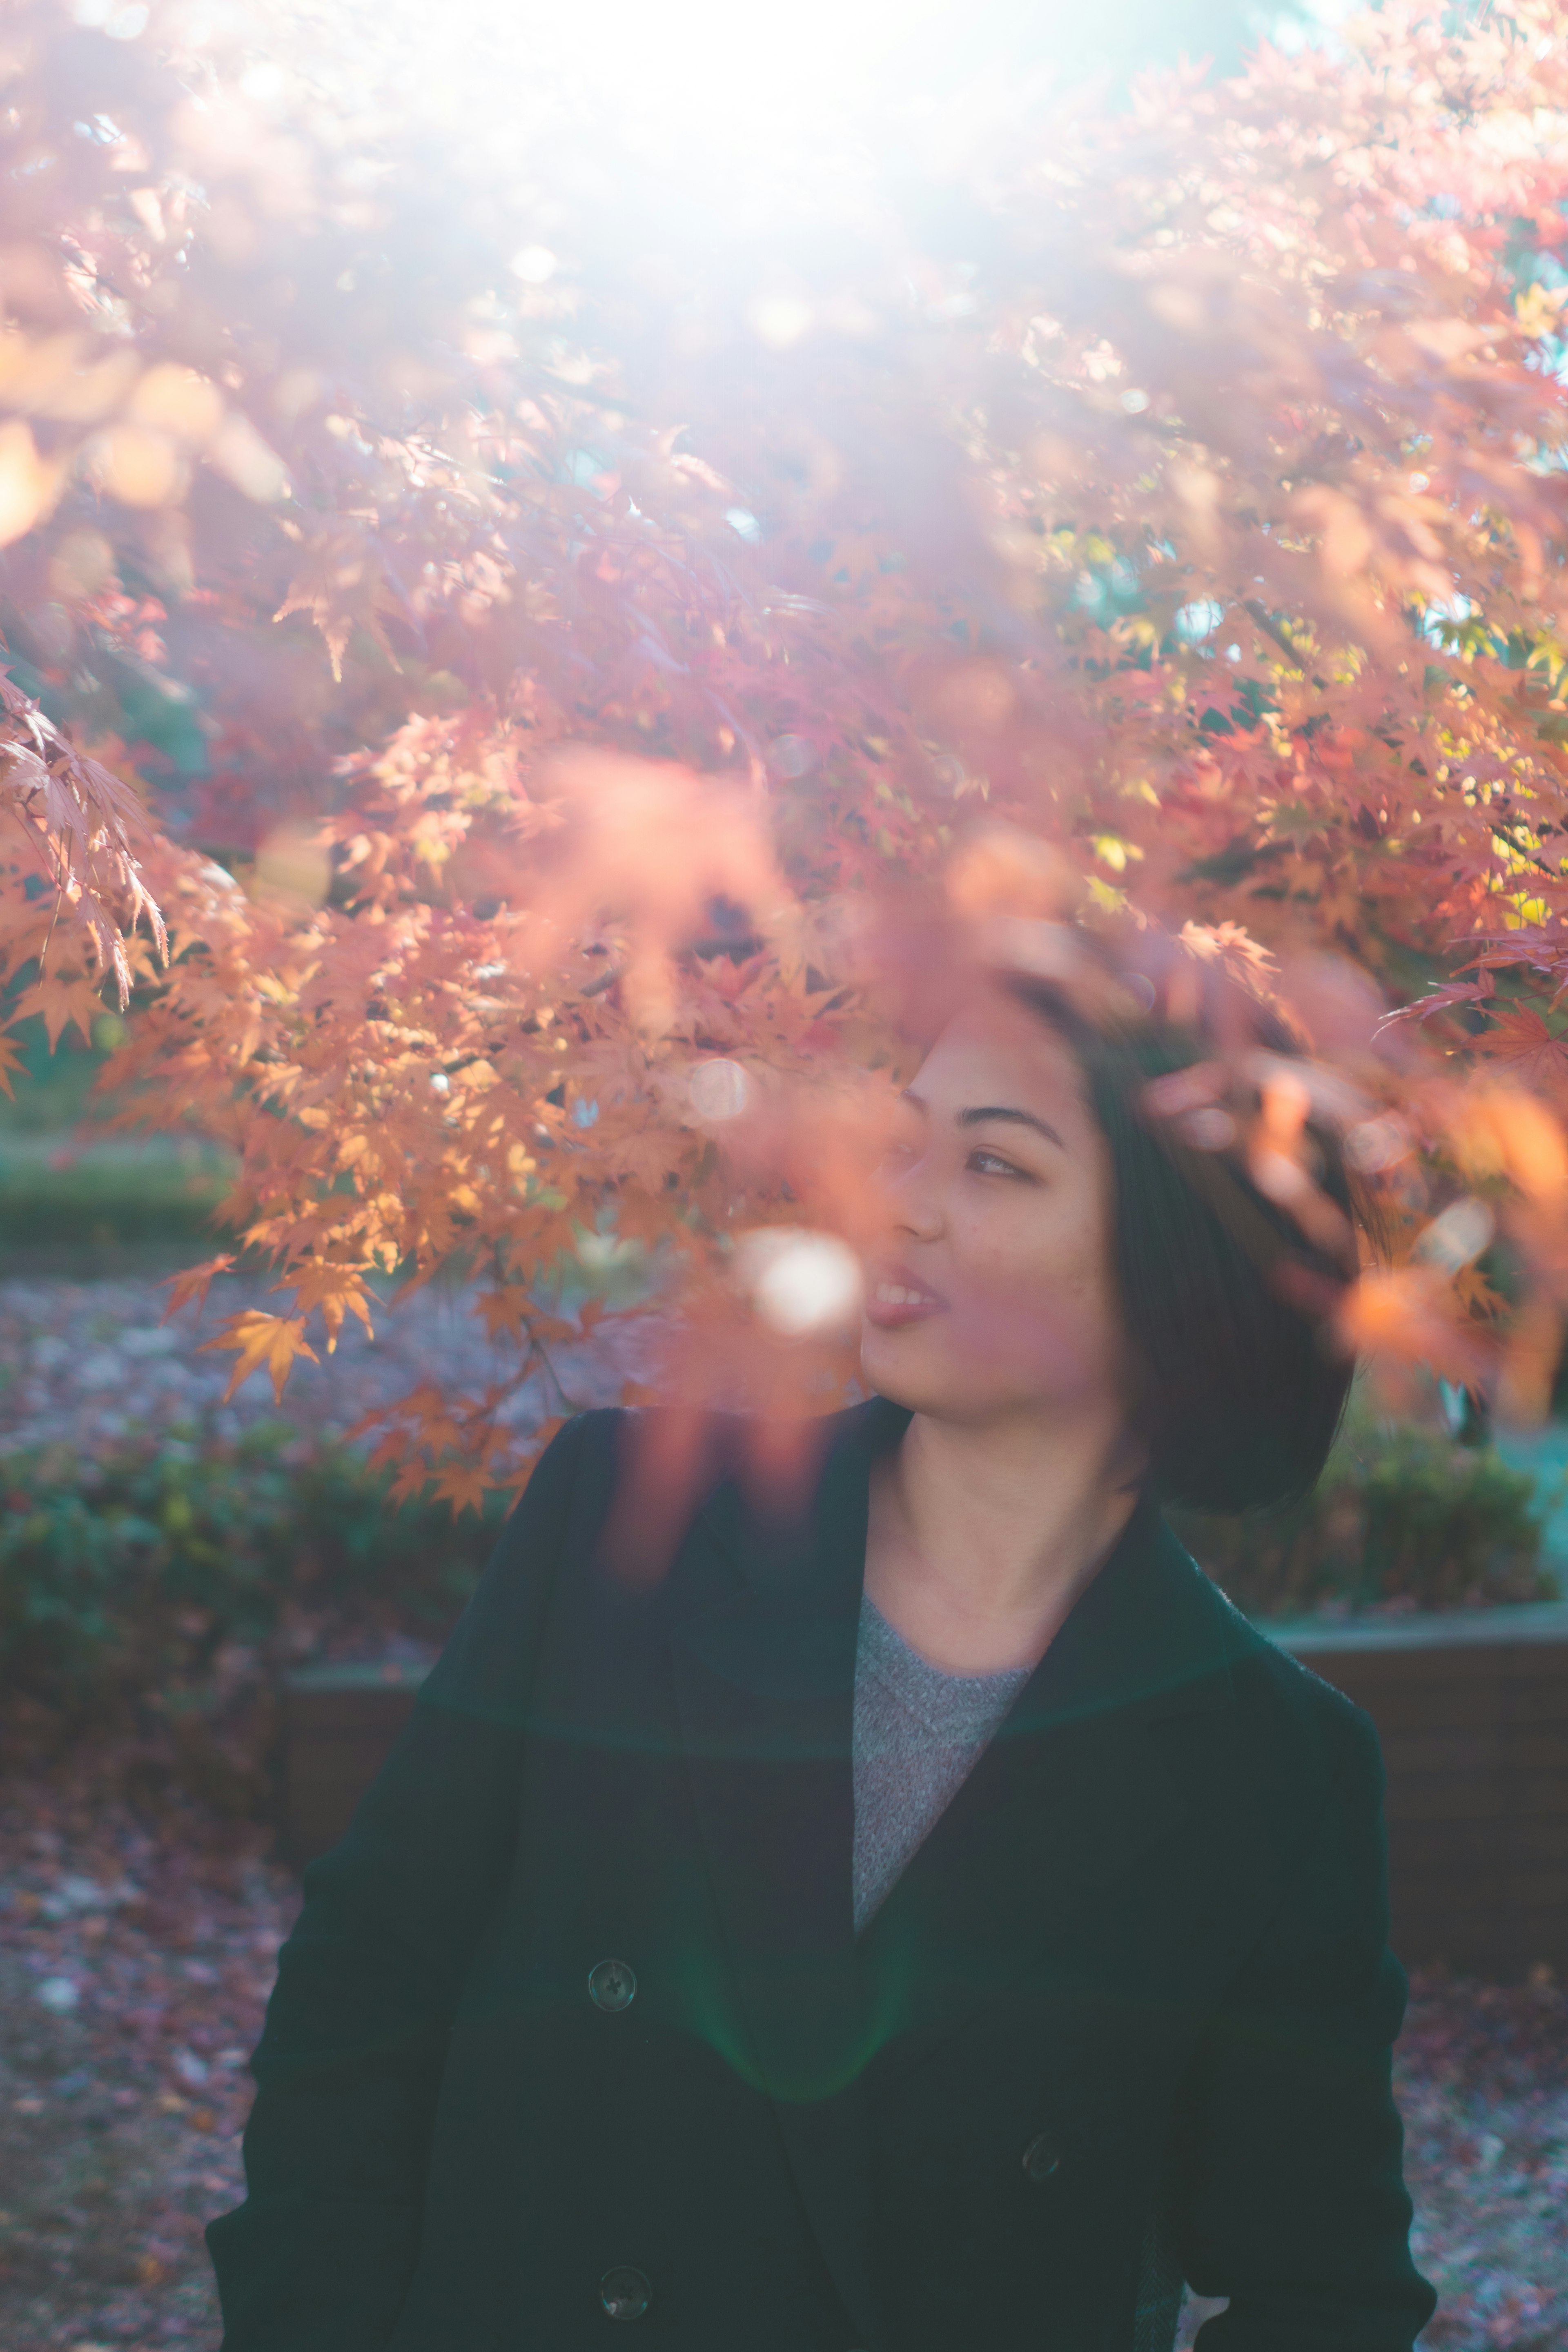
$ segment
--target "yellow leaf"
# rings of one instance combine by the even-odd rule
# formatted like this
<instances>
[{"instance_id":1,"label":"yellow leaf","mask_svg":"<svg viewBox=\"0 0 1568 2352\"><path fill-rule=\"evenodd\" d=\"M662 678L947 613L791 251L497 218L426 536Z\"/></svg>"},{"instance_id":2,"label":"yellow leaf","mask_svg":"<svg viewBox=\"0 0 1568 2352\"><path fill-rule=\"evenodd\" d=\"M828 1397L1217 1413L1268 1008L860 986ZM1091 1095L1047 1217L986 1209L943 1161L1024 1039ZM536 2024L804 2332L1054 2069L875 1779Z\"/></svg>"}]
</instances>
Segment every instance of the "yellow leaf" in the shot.
<instances>
[{"instance_id":1,"label":"yellow leaf","mask_svg":"<svg viewBox=\"0 0 1568 2352\"><path fill-rule=\"evenodd\" d=\"M1537 280L1515 297L1515 312L1521 332L1529 337L1539 338L1560 333L1565 289L1549 288Z\"/></svg>"}]
</instances>

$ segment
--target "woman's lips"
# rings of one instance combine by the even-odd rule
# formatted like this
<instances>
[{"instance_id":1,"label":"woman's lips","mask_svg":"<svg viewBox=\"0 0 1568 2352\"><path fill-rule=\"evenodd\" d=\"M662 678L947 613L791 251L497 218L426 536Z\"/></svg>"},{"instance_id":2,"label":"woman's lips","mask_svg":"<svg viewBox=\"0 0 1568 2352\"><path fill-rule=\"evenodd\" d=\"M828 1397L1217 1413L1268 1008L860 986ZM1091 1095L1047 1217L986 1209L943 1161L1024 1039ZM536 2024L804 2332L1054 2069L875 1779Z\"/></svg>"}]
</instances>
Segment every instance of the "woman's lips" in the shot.
<instances>
[{"instance_id":1,"label":"woman's lips","mask_svg":"<svg viewBox=\"0 0 1568 2352\"><path fill-rule=\"evenodd\" d=\"M865 1318L877 1328L891 1328L920 1321L947 1310L947 1301L906 1273L900 1271L874 1276L868 1285L864 1305Z\"/></svg>"}]
</instances>

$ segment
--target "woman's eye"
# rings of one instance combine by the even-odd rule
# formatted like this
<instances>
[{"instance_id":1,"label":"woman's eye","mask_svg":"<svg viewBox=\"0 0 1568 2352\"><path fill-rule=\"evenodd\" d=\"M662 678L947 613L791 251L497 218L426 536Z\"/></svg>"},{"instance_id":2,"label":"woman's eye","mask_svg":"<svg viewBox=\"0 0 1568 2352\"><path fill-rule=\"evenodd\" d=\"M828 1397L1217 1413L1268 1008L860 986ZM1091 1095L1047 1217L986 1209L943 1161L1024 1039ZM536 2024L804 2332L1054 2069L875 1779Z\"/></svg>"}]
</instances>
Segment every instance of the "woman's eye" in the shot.
<instances>
[{"instance_id":1,"label":"woman's eye","mask_svg":"<svg viewBox=\"0 0 1568 2352\"><path fill-rule=\"evenodd\" d=\"M1008 1177L1021 1177L1026 1173L999 1154L981 1148L971 1154L968 1165L981 1174L996 1174Z\"/></svg>"}]
</instances>

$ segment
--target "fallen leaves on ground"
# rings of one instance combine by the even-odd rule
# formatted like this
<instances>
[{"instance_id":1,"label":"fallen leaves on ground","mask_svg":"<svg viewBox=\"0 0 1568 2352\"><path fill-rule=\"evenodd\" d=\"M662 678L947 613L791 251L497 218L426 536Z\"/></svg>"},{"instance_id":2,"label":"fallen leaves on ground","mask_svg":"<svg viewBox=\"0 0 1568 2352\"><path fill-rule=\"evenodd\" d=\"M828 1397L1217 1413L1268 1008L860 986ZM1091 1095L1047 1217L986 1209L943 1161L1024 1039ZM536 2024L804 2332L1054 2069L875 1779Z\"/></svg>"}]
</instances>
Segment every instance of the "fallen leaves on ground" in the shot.
<instances>
[{"instance_id":1,"label":"fallen leaves on ground","mask_svg":"<svg viewBox=\"0 0 1568 2352\"><path fill-rule=\"evenodd\" d=\"M297 1881L266 1857L269 1831L174 1811L153 1822L64 1777L0 1784L0 2339L10 2352L71 2352L88 2343L122 2352L216 2345L221 2329L202 2229L244 2195L238 2140L254 2088L245 2063L258 2038L280 1945L299 1905Z\"/></svg>"},{"instance_id":2,"label":"fallen leaves on ground","mask_svg":"<svg viewBox=\"0 0 1568 2352\"><path fill-rule=\"evenodd\" d=\"M105 1791L87 1760L0 1782L0 2338L8 2352L212 2352L221 2329L203 2228L243 2197L240 2138L253 2088L246 2063L259 2034L278 1952L300 1906L299 1879L273 1857L271 1832L170 1803L143 1810ZM1442 2297L1423 2345L1433 2352L1552 2352L1568 2340L1568 1992L1548 1980L1508 1989L1417 1975L1397 2063L1418 2263ZM1183 2344L1212 2305L1189 2305Z\"/></svg>"}]
</instances>

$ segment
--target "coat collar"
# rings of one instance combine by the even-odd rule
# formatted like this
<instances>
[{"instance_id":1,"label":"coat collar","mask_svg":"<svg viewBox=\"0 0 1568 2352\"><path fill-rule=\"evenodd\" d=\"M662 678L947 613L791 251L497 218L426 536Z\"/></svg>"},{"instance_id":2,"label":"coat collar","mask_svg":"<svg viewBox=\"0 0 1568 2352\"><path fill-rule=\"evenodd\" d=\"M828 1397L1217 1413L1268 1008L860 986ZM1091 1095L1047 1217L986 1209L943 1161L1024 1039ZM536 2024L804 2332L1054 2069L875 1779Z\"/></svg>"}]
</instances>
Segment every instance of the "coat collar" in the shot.
<instances>
[{"instance_id":1,"label":"coat collar","mask_svg":"<svg viewBox=\"0 0 1568 2352\"><path fill-rule=\"evenodd\" d=\"M868 2261L866 2105L1023 1975L1066 1987L1092 1964L1083 1928L1152 1849L1173 1846L1194 1803L1165 1726L1231 1707L1234 1616L1170 1535L1151 1499L1141 1500L1108 1559L1076 1603L995 1736L858 1942L851 1916L853 1696L872 1461L908 1426L910 1412L876 1397L827 1423L819 1466L791 1508L749 1499L742 1465L722 1479L698 1514L700 1532L727 1556L733 1574L727 1592L683 1621L671 1638L675 1684L694 1793L756 2075L772 2097L803 2198L857 2333L874 2344L881 2333Z\"/></svg>"},{"instance_id":2,"label":"coat collar","mask_svg":"<svg viewBox=\"0 0 1568 2352\"><path fill-rule=\"evenodd\" d=\"M729 1467L700 1507L698 1521L739 1570L739 1586L683 1629L732 1668L784 1697L791 1688L822 1700L829 1688L853 1696L854 1652L863 1591L871 1465L878 1455L898 1443L912 1417L910 1410L877 1396L824 1422L813 1469L795 1496L768 1504L749 1496L744 1460ZM1009 1737L1115 1709L1133 1709L1144 1721L1223 1706L1233 1697L1230 1669L1247 1637L1231 1611L1167 1530L1152 1494L1143 1495L1102 1568L1080 1595L1006 1719L1000 1736ZM767 1637L788 1627L791 1634L772 1649Z\"/></svg>"}]
</instances>

